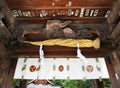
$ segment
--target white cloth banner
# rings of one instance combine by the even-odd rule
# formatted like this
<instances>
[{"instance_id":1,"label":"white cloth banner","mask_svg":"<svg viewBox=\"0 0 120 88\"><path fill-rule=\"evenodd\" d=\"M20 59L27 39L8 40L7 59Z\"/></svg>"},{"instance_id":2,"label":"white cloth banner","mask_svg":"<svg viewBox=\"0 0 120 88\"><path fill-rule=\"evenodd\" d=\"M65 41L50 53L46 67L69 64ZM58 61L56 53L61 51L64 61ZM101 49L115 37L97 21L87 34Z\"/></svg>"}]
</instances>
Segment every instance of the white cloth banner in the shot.
<instances>
[{"instance_id":1,"label":"white cloth banner","mask_svg":"<svg viewBox=\"0 0 120 88\"><path fill-rule=\"evenodd\" d=\"M46 58L44 59L44 63L40 66L40 62L38 62L38 58L28 58L25 62L24 60L26 59L22 58L19 58L17 64L14 76L15 79L67 79L67 78L75 80L81 80L85 77L87 79L99 79L99 77L104 78L109 78L109 77L106 65L104 58L98 58L98 62L95 58L87 58L88 63L84 63L84 61L79 60L81 59L75 58L55 58L57 59L53 58ZM39 65L40 67L40 69L38 70L37 71ZM26 66L23 70L24 65L26 65Z\"/></svg>"}]
</instances>

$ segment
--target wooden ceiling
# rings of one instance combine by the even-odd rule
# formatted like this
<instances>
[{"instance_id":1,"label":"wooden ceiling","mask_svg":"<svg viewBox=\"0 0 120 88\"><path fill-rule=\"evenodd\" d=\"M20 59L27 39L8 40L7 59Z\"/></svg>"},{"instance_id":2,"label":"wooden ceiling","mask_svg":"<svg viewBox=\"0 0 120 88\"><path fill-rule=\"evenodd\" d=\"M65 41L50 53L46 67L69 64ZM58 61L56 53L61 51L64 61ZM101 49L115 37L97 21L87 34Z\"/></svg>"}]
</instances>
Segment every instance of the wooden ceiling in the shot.
<instances>
[{"instance_id":1,"label":"wooden ceiling","mask_svg":"<svg viewBox=\"0 0 120 88\"><path fill-rule=\"evenodd\" d=\"M66 3L67 5L69 1L73 3L72 4L71 6L76 7L74 6L78 7L76 6L81 7L79 6L84 7L111 7L113 4L115 0L108 0L110 1L106 0L100 0L102 1L96 0L15 0L9 1L11 0L6 0L6 1L9 5L11 9L20 8L29 8L33 9L34 7L34 9L41 8L46 8L46 6L49 7L53 7L52 4L53 3L55 3L54 7L55 6L66 7Z\"/></svg>"},{"instance_id":2,"label":"wooden ceiling","mask_svg":"<svg viewBox=\"0 0 120 88\"><path fill-rule=\"evenodd\" d=\"M21 23L44 23L49 19L55 19L68 20L72 20L73 22L82 23L87 23L85 24L92 23L104 23L106 22L106 18L109 17L110 13L111 13L111 9L115 1L116 0L100 0L102 1L96 0L5 0L12 13L15 18L16 16L16 21Z\"/></svg>"}]
</instances>

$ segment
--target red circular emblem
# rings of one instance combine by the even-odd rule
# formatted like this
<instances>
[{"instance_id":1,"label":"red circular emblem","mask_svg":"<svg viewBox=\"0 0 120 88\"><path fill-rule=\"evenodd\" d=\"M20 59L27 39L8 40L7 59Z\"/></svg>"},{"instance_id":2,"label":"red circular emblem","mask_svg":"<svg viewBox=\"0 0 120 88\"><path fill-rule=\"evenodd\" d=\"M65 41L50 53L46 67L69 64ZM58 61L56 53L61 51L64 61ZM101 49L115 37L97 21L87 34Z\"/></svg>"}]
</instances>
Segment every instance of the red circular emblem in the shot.
<instances>
[{"instance_id":1,"label":"red circular emblem","mask_svg":"<svg viewBox=\"0 0 120 88\"><path fill-rule=\"evenodd\" d=\"M59 71L62 72L64 69L63 65L60 65L59 67Z\"/></svg>"},{"instance_id":2,"label":"red circular emblem","mask_svg":"<svg viewBox=\"0 0 120 88\"><path fill-rule=\"evenodd\" d=\"M29 72L34 72L36 70L36 66L32 65L33 66L30 66L29 70L31 71Z\"/></svg>"},{"instance_id":3,"label":"red circular emblem","mask_svg":"<svg viewBox=\"0 0 120 88\"><path fill-rule=\"evenodd\" d=\"M86 69L88 72L92 72L93 70L93 66L92 65L88 65L86 68Z\"/></svg>"}]
</instances>

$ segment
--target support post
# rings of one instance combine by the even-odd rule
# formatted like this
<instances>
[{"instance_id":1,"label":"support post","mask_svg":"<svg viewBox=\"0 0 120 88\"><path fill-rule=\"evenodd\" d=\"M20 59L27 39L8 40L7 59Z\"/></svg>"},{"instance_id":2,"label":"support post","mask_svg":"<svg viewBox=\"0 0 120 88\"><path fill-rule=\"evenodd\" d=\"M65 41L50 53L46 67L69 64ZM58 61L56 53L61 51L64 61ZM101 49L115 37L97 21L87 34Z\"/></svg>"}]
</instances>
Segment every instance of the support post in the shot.
<instances>
[{"instance_id":1,"label":"support post","mask_svg":"<svg viewBox=\"0 0 120 88\"><path fill-rule=\"evenodd\" d=\"M20 84L19 88L27 88L27 80L20 80Z\"/></svg>"}]
</instances>

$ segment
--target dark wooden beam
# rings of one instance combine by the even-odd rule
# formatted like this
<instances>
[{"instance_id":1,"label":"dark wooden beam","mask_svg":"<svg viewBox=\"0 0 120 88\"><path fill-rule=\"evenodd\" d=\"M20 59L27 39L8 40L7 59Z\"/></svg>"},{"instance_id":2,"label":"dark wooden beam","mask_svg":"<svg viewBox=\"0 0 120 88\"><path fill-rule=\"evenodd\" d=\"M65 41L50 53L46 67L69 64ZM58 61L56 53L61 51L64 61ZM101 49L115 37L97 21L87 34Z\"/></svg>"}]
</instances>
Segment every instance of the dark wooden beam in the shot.
<instances>
[{"instance_id":1,"label":"dark wooden beam","mask_svg":"<svg viewBox=\"0 0 120 88\"><path fill-rule=\"evenodd\" d=\"M13 38L13 33L15 32L14 23L14 17L13 17L11 12L9 8L4 0L0 0L1 3L0 4L1 10L2 8L1 13L3 13L3 16L1 17L0 18L4 24L5 27L7 27L7 31L11 33L8 33L12 35ZM7 35L7 34L6 33L6 35Z\"/></svg>"},{"instance_id":2,"label":"dark wooden beam","mask_svg":"<svg viewBox=\"0 0 120 88\"><path fill-rule=\"evenodd\" d=\"M111 36L111 37L114 41L120 34L120 22L119 22L114 29L110 36Z\"/></svg>"},{"instance_id":3,"label":"dark wooden beam","mask_svg":"<svg viewBox=\"0 0 120 88\"><path fill-rule=\"evenodd\" d=\"M10 38L11 40L13 36L12 35L8 29L7 29L5 25L1 27L0 28L0 38L6 46L10 40Z\"/></svg>"},{"instance_id":4,"label":"dark wooden beam","mask_svg":"<svg viewBox=\"0 0 120 88\"><path fill-rule=\"evenodd\" d=\"M107 22L107 19L103 17L89 18L85 18L71 17L64 17L60 18L60 17L56 19L67 20L71 20L73 24L74 23L86 24L90 23L88 24L94 24L92 23L98 24L102 24L100 23L105 24L103 23ZM41 24L42 22L42 24L46 23L47 20L55 19L57 18L52 17L54 18L50 17L48 18L17 18L14 20L18 23L23 24ZM99 18L99 22L98 20Z\"/></svg>"},{"instance_id":5,"label":"dark wooden beam","mask_svg":"<svg viewBox=\"0 0 120 88\"><path fill-rule=\"evenodd\" d=\"M56 46L43 46L44 53L46 58L53 57L51 58L56 57L56 58L59 57L57 58L64 57L62 58L66 57L75 58L77 54L77 48L64 47ZM39 47L37 46L16 46L18 47L13 47L9 48L9 51L11 51L12 55L20 57L39 57ZM113 48L102 48L98 49L90 48L81 48L81 50L82 54L86 56L87 57L104 57L105 55L109 55L109 53L113 51Z\"/></svg>"},{"instance_id":6,"label":"dark wooden beam","mask_svg":"<svg viewBox=\"0 0 120 88\"><path fill-rule=\"evenodd\" d=\"M115 39L114 43L118 45L120 42L120 35L117 35L119 36Z\"/></svg>"},{"instance_id":7,"label":"dark wooden beam","mask_svg":"<svg viewBox=\"0 0 120 88\"><path fill-rule=\"evenodd\" d=\"M115 0L117 1L115 2L113 7L112 10L111 14L110 15L107 20L110 27L111 26L112 26L113 23L114 25L117 20L119 16L120 8L119 0Z\"/></svg>"}]
</instances>

